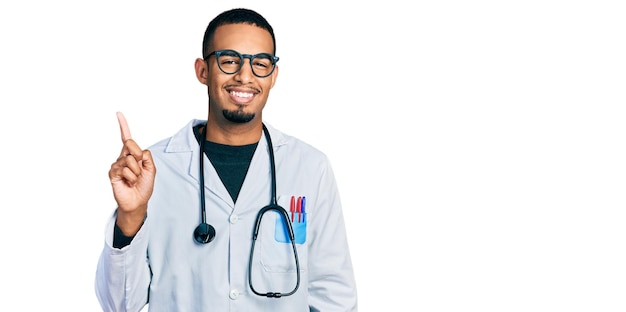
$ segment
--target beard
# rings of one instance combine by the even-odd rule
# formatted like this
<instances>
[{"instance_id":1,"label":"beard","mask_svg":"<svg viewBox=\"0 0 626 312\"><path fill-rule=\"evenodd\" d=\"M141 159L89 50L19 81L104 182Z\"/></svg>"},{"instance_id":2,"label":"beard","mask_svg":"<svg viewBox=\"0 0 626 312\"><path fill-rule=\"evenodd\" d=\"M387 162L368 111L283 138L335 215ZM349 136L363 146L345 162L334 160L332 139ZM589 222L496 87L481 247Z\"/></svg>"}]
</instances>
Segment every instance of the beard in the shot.
<instances>
[{"instance_id":1,"label":"beard","mask_svg":"<svg viewBox=\"0 0 626 312\"><path fill-rule=\"evenodd\" d=\"M250 122L253 118L254 120L255 114L253 113L246 113L241 110L223 110L222 113L225 118L229 121L235 123L245 123Z\"/></svg>"}]
</instances>

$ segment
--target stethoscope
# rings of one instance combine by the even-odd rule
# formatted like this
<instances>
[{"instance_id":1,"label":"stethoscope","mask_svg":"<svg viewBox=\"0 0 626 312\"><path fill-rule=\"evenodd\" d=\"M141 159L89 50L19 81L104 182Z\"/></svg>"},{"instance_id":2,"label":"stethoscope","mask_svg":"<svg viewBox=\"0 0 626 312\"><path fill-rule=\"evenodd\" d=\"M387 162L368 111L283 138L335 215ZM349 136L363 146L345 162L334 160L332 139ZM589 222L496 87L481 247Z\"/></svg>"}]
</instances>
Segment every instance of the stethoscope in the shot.
<instances>
[{"instance_id":1,"label":"stethoscope","mask_svg":"<svg viewBox=\"0 0 626 312\"><path fill-rule=\"evenodd\" d=\"M293 228L287 212L284 208L277 204L276 193L276 178L273 148L269 132L264 123L263 128L268 147L271 171L271 195L270 203L259 211L257 215L254 227L253 237L249 259L249 268L248 278L249 286L256 295L263 296L270 298L278 298L291 295L297 291L300 281L300 276L299 259L297 253ZM287 293L275 292L260 293L252 286L252 267L255 245L263 215L270 210L276 211L282 217L283 221L287 226L295 260L297 277L296 284L293 290ZM200 184L201 222L194 231L194 238L198 243L205 244L210 242L215 238L216 232L214 227L206 222L206 216L204 182L204 144L206 140L206 131L207 127L205 124L200 140L200 158L199 162L200 166Z\"/></svg>"}]
</instances>

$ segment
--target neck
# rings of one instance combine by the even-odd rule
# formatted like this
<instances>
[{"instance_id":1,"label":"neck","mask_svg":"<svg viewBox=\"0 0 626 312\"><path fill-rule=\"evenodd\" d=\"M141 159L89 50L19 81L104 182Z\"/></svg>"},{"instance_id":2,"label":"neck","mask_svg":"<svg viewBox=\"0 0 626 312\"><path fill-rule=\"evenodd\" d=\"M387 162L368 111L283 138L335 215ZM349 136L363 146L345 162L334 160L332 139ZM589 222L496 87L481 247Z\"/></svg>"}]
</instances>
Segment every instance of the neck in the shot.
<instances>
[{"instance_id":1,"label":"neck","mask_svg":"<svg viewBox=\"0 0 626 312\"><path fill-rule=\"evenodd\" d=\"M256 143L260 140L262 133L262 121L254 121L243 124L238 124L232 123L222 124L209 120L207 124L206 140L217 143L227 145L238 146Z\"/></svg>"}]
</instances>

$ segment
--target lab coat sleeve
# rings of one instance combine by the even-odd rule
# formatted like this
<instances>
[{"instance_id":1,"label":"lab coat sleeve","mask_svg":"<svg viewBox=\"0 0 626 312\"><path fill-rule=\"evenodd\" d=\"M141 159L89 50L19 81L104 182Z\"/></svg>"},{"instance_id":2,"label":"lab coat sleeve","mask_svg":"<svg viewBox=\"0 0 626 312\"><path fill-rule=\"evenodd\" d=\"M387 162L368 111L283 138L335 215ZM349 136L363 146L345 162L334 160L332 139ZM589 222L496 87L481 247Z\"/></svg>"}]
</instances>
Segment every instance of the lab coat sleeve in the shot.
<instances>
[{"instance_id":1,"label":"lab coat sleeve","mask_svg":"<svg viewBox=\"0 0 626 312\"><path fill-rule=\"evenodd\" d=\"M107 312L132 312L139 311L147 304L150 281L150 270L147 259L147 233L149 229L148 221L145 222L140 230L135 236L131 244L120 249L112 248L113 232L116 217L115 213L106 226L105 241L104 247L98 262L95 281L96 295L103 310Z\"/></svg>"},{"instance_id":2,"label":"lab coat sleeve","mask_svg":"<svg viewBox=\"0 0 626 312\"><path fill-rule=\"evenodd\" d=\"M357 294L355 280L348 244L341 203L335 178L331 166L326 162L326 168L322 168L323 174L320 183L316 213L308 222L314 222L314 231L310 241L309 260L308 264L310 277L309 290L310 297L309 302L312 311L357 311Z\"/></svg>"}]
</instances>

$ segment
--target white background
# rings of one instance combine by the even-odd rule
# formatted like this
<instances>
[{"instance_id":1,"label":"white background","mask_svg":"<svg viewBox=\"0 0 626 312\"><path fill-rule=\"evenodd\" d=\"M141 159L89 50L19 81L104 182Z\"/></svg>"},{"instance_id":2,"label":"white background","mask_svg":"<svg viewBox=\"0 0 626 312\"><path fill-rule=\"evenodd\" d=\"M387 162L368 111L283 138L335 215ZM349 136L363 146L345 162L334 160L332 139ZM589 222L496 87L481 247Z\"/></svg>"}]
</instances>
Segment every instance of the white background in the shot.
<instances>
[{"instance_id":1,"label":"white background","mask_svg":"<svg viewBox=\"0 0 626 312\"><path fill-rule=\"evenodd\" d=\"M115 205L106 173L122 147L115 112L124 111L135 139L144 147L174 133L192 118L206 118L206 89L194 78L193 61L200 55L202 35L209 20L221 11L238 6L251 7L266 16L276 31L280 73L264 116L269 123L322 149L332 160L341 191L358 286L360 311L626 311L625 189L626 11L619 1L353 1L280 2L276 1L38 1L7 1L0 3L0 123L2 139L2 210L0 274L0 304L14 311L99 311L93 284L97 259L102 248L105 222Z\"/></svg>"}]
</instances>

